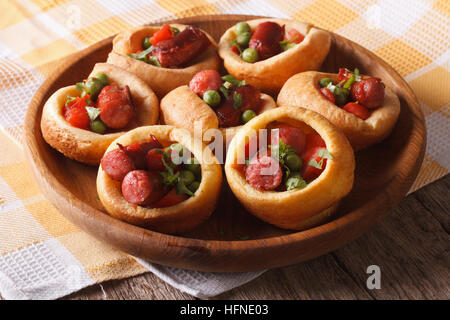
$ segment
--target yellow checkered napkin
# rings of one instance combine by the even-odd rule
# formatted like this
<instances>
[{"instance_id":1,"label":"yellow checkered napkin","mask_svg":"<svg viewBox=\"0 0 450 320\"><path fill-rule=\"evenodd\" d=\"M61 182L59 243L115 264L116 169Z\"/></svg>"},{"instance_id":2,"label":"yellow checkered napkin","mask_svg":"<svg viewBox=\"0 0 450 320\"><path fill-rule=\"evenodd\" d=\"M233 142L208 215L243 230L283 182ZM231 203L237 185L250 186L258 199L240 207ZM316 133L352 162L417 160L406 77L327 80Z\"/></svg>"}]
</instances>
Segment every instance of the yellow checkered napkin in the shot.
<instances>
[{"instance_id":1,"label":"yellow checkered napkin","mask_svg":"<svg viewBox=\"0 0 450 320\"><path fill-rule=\"evenodd\" d=\"M0 292L4 298L18 299L49 299L63 296L89 285L111 279L127 277L149 271L181 290L202 298L214 296L257 277L261 273L217 274L194 272L148 264L116 250L92 238L64 219L44 197L33 182L21 151L22 125L27 106L34 93L48 75L55 71L56 60L129 27L180 17L205 14L246 14L292 18L309 22L347 37L373 51L388 62L407 80L418 96L425 115L428 133L426 157L419 175L411 190L415 190L447 174L450 167L449 135L450 131L450 29L450 2L446 0L280 0L229 0L160 1L84 0L12 0L0 2L0 108L0 141L2 148L0 163Z\"/></svg>"}]
</instances>

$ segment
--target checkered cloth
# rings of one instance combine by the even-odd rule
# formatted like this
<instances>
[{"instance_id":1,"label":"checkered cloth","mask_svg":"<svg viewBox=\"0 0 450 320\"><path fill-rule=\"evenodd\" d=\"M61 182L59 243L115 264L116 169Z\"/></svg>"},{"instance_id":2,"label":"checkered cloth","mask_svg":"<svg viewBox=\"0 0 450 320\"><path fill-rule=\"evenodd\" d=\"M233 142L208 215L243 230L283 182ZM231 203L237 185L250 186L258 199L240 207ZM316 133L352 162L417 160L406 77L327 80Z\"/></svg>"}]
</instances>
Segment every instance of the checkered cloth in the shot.
<instances>
[{"instance_id":1,"label":"checkered cloth","mask_svg":"<svg viewBox=\"0 0 450 320\"><path fill-rule=\"evenodd\" d=\"M253 279L261 273L225 274L209 274L151 265L116 250L94 239L64 219L43 196L32 179L21 151L22 124L27 107L34 93L55 67L55 61L113 34L133 26L194 15L227 13L272 16L307 21L356 41L390 63L408 82L419 98L426 120L428 139L425 160L411 192L447 174L450 167L449 137L450 131L450 74L450 2L446 0L308 0L300 1L212 0L176 1L68 0L1 0L0 5L0 89L0 139L2 150L0 161L0 292L5 298L50 299L63 296L89 285L107 280L129 277L149 270L179 289L202 298L213 296Z\"/></svg>"}]
</instances>

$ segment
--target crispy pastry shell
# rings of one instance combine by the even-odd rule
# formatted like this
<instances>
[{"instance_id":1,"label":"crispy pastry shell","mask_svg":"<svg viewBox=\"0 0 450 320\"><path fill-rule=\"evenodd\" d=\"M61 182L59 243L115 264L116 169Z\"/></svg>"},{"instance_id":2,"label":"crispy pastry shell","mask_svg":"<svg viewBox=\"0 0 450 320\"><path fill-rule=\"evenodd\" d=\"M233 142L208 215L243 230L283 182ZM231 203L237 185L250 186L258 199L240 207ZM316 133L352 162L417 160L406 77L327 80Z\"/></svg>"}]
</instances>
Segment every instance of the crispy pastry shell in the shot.
<instances>
[{"instance_id":1,"label":"crispy pastry shell","mask_svg":"<svg viewBox=\"0 0 450 320\"><path fill-rule=\"evenodd\" d=\"M331 78L334 82L338 79L336 74L322 73L312 71L298 74L290 78L285 84L278 95L277 102L280 106L297 106L306 108L312 110L321 114L344 132L355 150L360 150L383 140L391 133L400 113L400 103L398 98L390 88L386 87L385 91L386 93L384 102L379 108L372 110L369 118L365 120L360 119L351 113L344 110L326 99L320 92L317 87L319 79L327 77Z\"/></svg>"},{"instance_id":2,"label":"crispy pastry shell","mask_svg":"<svg viewBox=\"0 0 450 320\"><path fill-rule=\"evenodd\" d=\"M186 129L194 134L194 123L197 122L203 127L202 134L209 129L219 129L225 141L230 141L242 126L226 128L219 128L219 121L216 114L212 108L200 98L197 94L190 90L188 86L184 85L177 88L168 93L161 101L161 122L170 125ZM262 105L260 109L260 113L277 107L275 101L269 96L261 93ZM211 141L213 137L205 135L203 138L204 141Z\"/></svg>"},{"instance_id":3,"label":"crispy pastry shell","mask_svg":"<svg viewBox=\"0 0 450 320\"><path fill-rule=\"evenodd\" d=\"M296 29L306 37L301 43L290 49L270 58L254 63L247 63L231 50L231 43L236 37L234 30L234 26L228 29L222 36L219 42L218 52L224 61L224 64L229 73L239 79L245 79L250 84L266 92L273 93L277 93L286 81L293 75L300 72L311 70L318 70L328 53L331 42L331 38L328 32L316 28L309 24L292 20L280 19L268 19L266 18L247 21L253 31L261 22L272 21L285 26L287 32L292 28Z\"/></svg>"},{"instance_id":4,"label":"crispy pastry shell","mask_svg":"<svg viewBox=\"0 0 450 320\"><path fill-rule=\"evenodd\" d=\"M217 54L216 49L217 45L215 41L209 34L204 31L212 44L207 50L189 63L189 66L182 68L163 68L154 66L127 56L128 53L133 53L142 50L142 41L146 36L150 36L160 29L160 27L153 26L143 26L119 33L113 40L113 48L108 57L107 62L116 65L129 71L135 74L145 81L155 92L159 99L172 90L182 85L186 85L199 70L210 69L219 70L220 66L220 59ZM187 27L186 25L176 24L171 24L172 27L177 27L181 31Z\"/></svg>"},{"instance_id":5,"label":"crispy pastry shell","mask_svg":"<svg viewBox=\"0 0 450 320\"><path fill-rule=\"evenodd\" d=\"M337 207L338 203L352 188L354 177L355 162L353 151L346 137L332 124L322 116L312 111L303 108L289 107L280 107L261 114L250 121L239 131L231 143L226 157L225 172L231 190L247 210L259 218L278 227L287 229L300 230L325 222ZM322 174L302 189L296 189L284 192L270 191L260 191L252 187L246 180L236 165L243 154L244 147L252 133L265 128L272 122L284 122L301 128L314 129L324 140L328 150L334 159L328 159L326 167Z\"/></svg>"},{"instance_id":6,"label":"crispy pastry shell","mask_svg":"<svg viewBox=\"0 0 450 320\"><path fill-rule=\"evenodd\" d=\"M152 133L163 145L167 146L174 142L178 142L185 146L201 163L202 180L199 187L194 196L176 205L170 207L149 209L131 204L124 199L121 192L121 183L109 178L100 165L97 177L97 190L99 197L107 212L114 217L136 225L147 227L155 231L167 233L181 233L192 229L207 219L215 208L222 184L222 172L220 164L209 149L199 141L195 141L191 135L185 130L170 126L157 125L137 128L128 132L117 139L108 147L107 152L117 148L117 143L127 145L137 142L147 141Z\"/></svg>"},{"instance_id":7,"label":"crispy pastry shell","mask_svg":"<svg viewBox=\"0 0 450 320\"><path fill-rule=\"evenodd\" d=\"M108 76L111 81L115 82L121 87L128 85L129 87L135 109L135 114L129 125L123 131L105 134L100 134L87 130L77 128L69 124L65 119L62 112L68 95L73 97L79 96L81 92L76 89L74 85L62 88L56 91L48 100L44 106L41 121L41 131L46 142L69 158L91 165L98 165L105 151L111 142L127 131L139 126L155 124L158 120L159 116L159 112L158 99L152 90L144 81L127 71L110 64L104 63L97 63L89 76L94 76L99 72L103 72Z\"/></svg>"}]
</instances>

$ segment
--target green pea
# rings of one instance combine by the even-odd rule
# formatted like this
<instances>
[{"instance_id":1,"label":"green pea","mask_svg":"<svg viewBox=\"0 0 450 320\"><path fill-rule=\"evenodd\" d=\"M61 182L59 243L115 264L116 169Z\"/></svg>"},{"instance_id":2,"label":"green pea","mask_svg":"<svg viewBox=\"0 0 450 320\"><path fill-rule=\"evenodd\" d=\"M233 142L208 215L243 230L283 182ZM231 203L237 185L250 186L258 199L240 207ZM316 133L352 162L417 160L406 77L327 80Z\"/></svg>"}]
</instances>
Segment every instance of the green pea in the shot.
<instances>
[{"instance_id":1,"label":"green pea","mask_svg":"<svg viewBox=\"0 0 450 320\"><path fill-rule=\"evenodd\" d=\"M237 35L241 34L245 32L249 32L250 34L251 29L248 23L246 22L240 22L235 25L234 30L235 34Z\"/></svg>"},{"instance_id":2,"label":"green pea","mask_svg":"<svg viewBox=\"0 0 450 320\"><path fill-rule=\"evenodd\" d=\"M188 163L184 164L184 168L187 170L191 171L197 178L201 177L201 165L198 163L197 162L195 158L190 158L188 161Z\"/></svg>"},{"instance_id":3,"label":"green pea","mask_svg":"<svg viewBox=\"0 0 450 320\"><path fill-rule=\"evenodd\" d=\"M288 191L293 189L302 188L306 187L307 185L306 181L297 173L293 174L286 180L286 187Z\"/></svg>"},{"instance_id":4,"label":"green pea","mask_svg":"<svg viewBox=\"0 0 450 320\"><path fill-rule=\"evenodd\" d=\"M174 36L175 36L180 33L180 30L179 29L175 27L171 27L172 31L174 32Z\"/></svg>"},{"instance_id":5,"label":"green pea","mask_svg":"<svg viewBox=\"0 0 450 320\"><path fill-rule=\"evenodd\" d=\"M103 86L105 86L109 84L109 80L108 76L104 73L102 72L100 72L94 77L100 80L102 82Z\"/></svg>"},{"instance_id":6,"label":"green pea","mask_svg":"<svg viewBox=\"0 0 450 320\"><path fill-rule=\"evenodd\" d=\"M150 37L145 37L142 42L142 46L144 50L145 50L152 46L151 42L150 41Z\"/></svg>"},{"instance_id":7,"label":"green pea","mask_svg":"<svg viewBox=\"0 0 450 320\"><path fill-rule=\"evenodd\" d=\"M288 166L290 170L295 171L299 170L300 169L302 165L302 161L300 157L295 154L290 154L286 156L285 161L286 165Z\"/></svg>"},{"instance_id":8,"label":"green pea","mask_svg":"<svg viewBox=\"0 0 450 320\"><path fill-rule=\"evenodd\" d=\"M249 42L251 38L251 34L249 32L246 32L239 34L236 39L237 43L242 47L248 47Z\"/></svg>"},{"instance_id":9,"label":"green pea","mask_svg":"<svg viewBox=\"0 0 450 320\"><path fill-rule=\"evenodd\" d=\"M242 58L245 62L252 63L256 62L258 60L259 56L257 50L253 48L246 48L242 53Z\"/></svg>"},{"instance_id":10,"label":"green pea","mask_svg":"<svg viewBox=\"0 0 450 320\"><path fill-rule=\"evenodd\" d=\"M332 79L328 78L323 78L319 81L319 85L323 88L323 87L327 87L328 85L328 84L332 83Z\"/></svg>"},{"instance_id":11,"label":"green pea","mask_svg":"<svg viewBox=\"0 0 450 320\"><path fill-rule=\"evenodd\" d=\"M93 132L97 133L102 134L106 131L107 127L106 126L100 119L96 119L90 123L90 127Z\"/></svg>"},{"instance_id":12,"label":"green pea","mask_svg":"<svg viewBox=\"0 0 450 320\"><path fill-rule=\"evenodd\" d=\"M221 100L220 96L218 92L214 90L207 90L203 95L203 99L206 103L212 107L215 107L219 105Z\"/></svg>"},{"instance_id":13,"label":"green pea","mask_svg":"<svg viewBox=\"0 0 450 320\"><path fill-rule=\"evenodd\" d=\"M190 171L186 170L182 170L180 173L180 178L184 183L185 185L189 185L193 182L195 181L195 175Z\"/></svg>"},{"instance_id":14,"label":"green pea","mask_svg":"<svg viewBox=\"0 0 450 320\"><path fill-rule=\"evenodd\" d=\"M334 93L336 105L345 105L346 102L349 95L349 89L344 88L340 87L337 86L334 91L333 93Z\"/></svg>"},{"instance_id":15,"label":"green pea","mask_svg":"<svg viewBox=\"0 0 450 320\"><path fill-rule=\"evenodd\" d=\"M90 95L92 97L91 98L95 99L95 98L103 87L103 84L101 80L96 78L90 78L86 81L85 86L86 93Z\"/></svg>"},{"instance_id":16,"label":"green pea","mask_svg":"<svg viewBox=\"0 0 450 320\"><path fill-rule=\"evenodd\" d=\"M244 124L246 123L255 117L256 117L256 113L252 110L251 109L244 111L241 116L241 120Z\"/></svg>"},{"instance_id":17,"label":"green pea","mask_svg":"<svg viewBox=\"0 0 450 320\"><path fill-rule=\"evenodd\" d=\"M200 182L196 181L192 182L188 187L188 189L194 193L197 191L200 185Z\"/></svg>"}]
</instances>

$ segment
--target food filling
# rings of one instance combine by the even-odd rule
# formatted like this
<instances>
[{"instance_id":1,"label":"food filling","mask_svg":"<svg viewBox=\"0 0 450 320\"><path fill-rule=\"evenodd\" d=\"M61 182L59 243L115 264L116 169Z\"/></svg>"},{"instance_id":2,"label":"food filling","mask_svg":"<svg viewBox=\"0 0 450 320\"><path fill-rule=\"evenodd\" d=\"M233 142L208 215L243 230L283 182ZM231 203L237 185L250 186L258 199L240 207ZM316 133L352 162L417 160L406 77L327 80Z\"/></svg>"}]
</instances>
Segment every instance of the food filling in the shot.
<instances>
[{"instance_id":1,"label":"food filling","mask_svg":"<svg viewBox=\"0 0 450 320\"><path fill-rule=\"evenodd\" d=\"M304 37L299 31L293 28L286 32L285 25L281 26L275 22L267 21L259 24L253 32L247 22L240 22L235 25L234 30L236 37L231 43L232 51L241 57L245 62L252 63L264 60L290 49L303 41Z\"/></svg>"},{"instance_id":2,"label":"food filling","mask_svg":"<svg viewBox=\"0 0 450 320\"><path fill-rule=\"evenodd\" d=\"M368 119L372 110L379 108L383 103L385 95L385 87L381 79L372 77L363 79L360 74L357 68L353 72L347 69L340 68L336 84L335 82L334 84L331 78L323 78L319 80L320 91L326 99L340 107L346 111L351 113L363 120Z\"/></svg>"},{"instance_id":3,"label":"food filling","mask_svg":"<svg viewBox=\"0 0 450 320\"><path fill-rule=\"evenodd\" d=\"M67 96L63 111L64 118L73 126L81 129L88 130L101 134L106 133L112 130L121 129L127 126L133 117L134 111L129 87L127 85L121 89L116 83L110 81L108 77L105 73L99 73L94 77L92 77L83 82L77 83L76 88L81 92L80 96L75 97Z\"/></svg>"},{"instance_id":4,"label":"food filling","mask_svg":"<svg viewBox=\"0 0 450 320\"><path fill-rule=\"evenodd\" d=\"M189 88L201 98L215 111L219 121L219 127L232 127L244 124L249 121L257 115L262 104L260 91L256 88L246 83L245 80L240 81L230 75L221 76L216 70L203 70L194 75L189 84Z\"/></svg>"},{"instance_id":5,"label":"food filling","mask_svg":"<svg viewBox=\"0 0 450 320\"><path fill-rule=\"evenodd\" d=\"M196 27L188 26L181 32L176 28L169 25L165 24L155 33L151 36L145 37L142 42L142 50L137 52L127 54L132 58L160 67L167 68L179 68L187 65L193 59L204 51L211 43L205 33Z\"/></svg>"},{"instance_id":6,"label":"food filling","mask_svg":"<svg viewBox=\"0 0 450 320\"><path fill-rule=\"evenodd\" d=\"M267 134L267 148L263 147L256 137L252 139L247 143L245 151L246 158L245 165L240 166L241 171L248 183L253 187L262 191L267 191L271 190L280 192L304 188L318 177L326 169L327 161L334 158L328 151L325 142L317 132L313 132L305 134L303 130L284 123L273 125ZM259 149L253 151L251 142L259 144Z\"/></svg>"},{"instance_id":7,"label":"food filling","mask_svg":"<svg viewBox=\"0 0 450 320\"><path fill-rule=\"evenodd\" d=\"M180 143L174 143L167 147L163 147L156 137L151 134L149 142L137 142L127 146L118 144L118 148L106 153L101 160L101 166L104 171L111 179L121 182L121 189L123 197L130 203L148 208L159 208L173 206L193 196L201 184L201 166L194 156L182 162L184 149ZM172 159L179 159L180 164L175 164ZM177 158L173 157L173 153L177 153Z\"/></svg>"}]
</instances>

